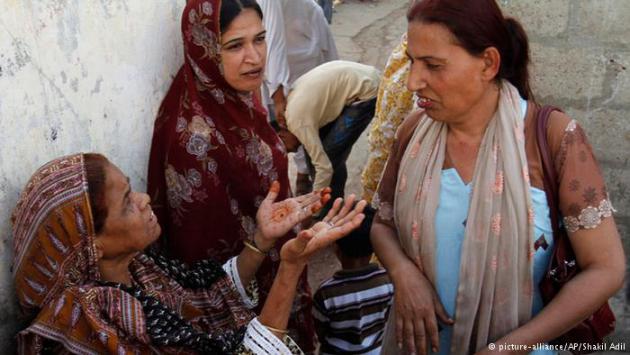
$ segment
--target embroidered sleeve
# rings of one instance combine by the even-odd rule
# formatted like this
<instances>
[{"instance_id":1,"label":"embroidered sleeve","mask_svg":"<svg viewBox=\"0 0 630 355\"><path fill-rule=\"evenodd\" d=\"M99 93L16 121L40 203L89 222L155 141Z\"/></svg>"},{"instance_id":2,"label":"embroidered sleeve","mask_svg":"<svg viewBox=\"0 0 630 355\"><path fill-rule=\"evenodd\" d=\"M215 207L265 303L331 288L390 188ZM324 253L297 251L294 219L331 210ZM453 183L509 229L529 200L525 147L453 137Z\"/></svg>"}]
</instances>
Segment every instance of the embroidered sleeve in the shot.
<instances>
[{"instance_id":1,"label":"embroidered sleeve","mask_svg":"<svg viewBox=\"0 0 630 355\"><path fill-rule=\"evenodd\" d=\"M610 201L603 176L593 153L592 148L583 130L575 120L571 120L564 129L558 151L555 156L555 167L559 174L559 201L564 224L570 234L582 229L593 229L599 226L603 218L611 217L614 210Z\"/></svg>"},{"instance_id":2,"label":"embroidered sleeve","mask_svg":"<svg viewBox=\"0 0 630 355\"><path fill-rule=\"evenodd\" d=\"M233 257L222 266L226 273L232 281L232 283L238 292L247 308L251 309L255 308L258 304L258 295L259 295L257 283L254 277L247 287L244 287L240 279L237 267L237 257Z\"/></svg>"},{"instance_id":3,"label":"embroidered sleeve","mask_svg":"<svg viewBox=\"0 0 630 355\"><path fill-rule=\"evenodd\" d=\"M258 321L258 318L254 318L248 326L243 343L244 348L242 352L237 352L240 354L255 354L260 355L265 354L282 355L303 354L302 352L296 344L289 336L285 336L283 340L277 337Z\"/></svg>"}]
</instances>

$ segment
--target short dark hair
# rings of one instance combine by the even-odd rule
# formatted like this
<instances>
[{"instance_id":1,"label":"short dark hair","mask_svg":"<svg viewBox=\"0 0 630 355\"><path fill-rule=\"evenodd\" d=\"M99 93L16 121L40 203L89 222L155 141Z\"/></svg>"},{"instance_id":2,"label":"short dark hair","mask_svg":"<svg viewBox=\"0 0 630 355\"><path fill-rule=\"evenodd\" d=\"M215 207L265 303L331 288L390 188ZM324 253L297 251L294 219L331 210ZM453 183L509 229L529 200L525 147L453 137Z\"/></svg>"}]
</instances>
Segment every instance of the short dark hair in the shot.
<instances>
[{"instance_id":1,"label":"short dark hair","mask_svg":"<svg viewBox=\"0 0 630 355\"><path fill-rule=\"evenodd\" d=\"M374 252L370 240L370 231L375 211L372 207L366 206L363 212L366 216L359 227L351 232L346 236L336 241L336 243L341 253L346 257L357 258L369 256Z\"/></svg>"},{"instance_id":2,"label":"short dark hair","mask_svg":"<svg viewBox=\"0 0 630 355\"><path fill-rule=\"evenodd\" d=\"M234 19L245 9L250 8L255 10L258 14L262 21L263 17L263 13L261 9L256 0L224 0L221 2L220 17L220 32L223 33L229 26ZM277 0L270 0L273 1L279 1Z\"/></svg>"},{"instance_id":3,"label":"short dark hair","mask_svg":"<svg viewBox=\"0 0 630 355\"><path fill-rule=\"evenodd\" d=\"M106 178L105 169L109 161L103 155L94 153L88 153L84 155L84 164L88 186L89 201L91 209L95 233L97 234L101 232L108 214L108 210L105 200L105 192Z\"/></svg>"}]
</instances>

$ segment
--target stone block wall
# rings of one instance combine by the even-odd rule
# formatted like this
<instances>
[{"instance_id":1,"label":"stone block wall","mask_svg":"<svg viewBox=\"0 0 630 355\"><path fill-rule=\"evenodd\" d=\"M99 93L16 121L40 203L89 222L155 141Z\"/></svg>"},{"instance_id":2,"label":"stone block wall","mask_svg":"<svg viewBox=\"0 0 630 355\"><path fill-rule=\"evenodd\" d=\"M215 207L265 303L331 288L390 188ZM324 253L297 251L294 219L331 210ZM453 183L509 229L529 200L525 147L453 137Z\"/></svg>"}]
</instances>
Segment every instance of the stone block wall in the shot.
<instances>
[{"instance_id":1,"label":"stone block wall","mask_svg":"<svg viewBox=\"0 0 630 355\"><path fill-rule=\"evenodd\" d=\"M506 13L520 20L528 34L531 43L533 87L538 102L559 106L583 125L605 176L613 205L618 211L615 216L624 244L627 257L630 252L630 35L630 1L624 0L497 0ZM618 319L617 331L613 338L630 342L630 284L626 280L626 286L611 301Z\"/></svg>"},{"instance_id":2,"label":"stone block wall","mask_svg":"<svg viewBox=\"0 0 630 355\"><path fill-rule=\"evenodd\" d=\"M630 185L630 57L630 1L624 0L499 0L505 12L520 20L530 37L532 58L532 74L536 99L542 103L553 104L563 108L584 126L606 177L612 200L618 211L616 218L624 238L630 231L630 198L627 191Z\"/></svg>"}]
</instances>

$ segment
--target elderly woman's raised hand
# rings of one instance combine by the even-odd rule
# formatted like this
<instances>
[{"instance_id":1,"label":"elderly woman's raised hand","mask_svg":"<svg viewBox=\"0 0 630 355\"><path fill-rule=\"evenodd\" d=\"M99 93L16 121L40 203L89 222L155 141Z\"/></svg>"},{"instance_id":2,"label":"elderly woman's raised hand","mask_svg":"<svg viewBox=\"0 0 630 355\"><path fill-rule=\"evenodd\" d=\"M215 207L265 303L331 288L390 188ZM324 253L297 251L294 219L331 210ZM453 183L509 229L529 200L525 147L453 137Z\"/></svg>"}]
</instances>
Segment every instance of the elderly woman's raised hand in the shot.
<instances>
[{"instance_id":1,"label":"elderly woman's raised hand","mask_svg":"<svg viewBox=\"0 0 630 355\"><path fill-rule=\"evenodd\" d=\"M344 236L359 226L365 217L362 212L367 203L364 199L354 205L354 195L350 195L342 207L343 199L339 198L335 201L332 208L323 220L314 224L311 228L301 231L296 238L291 239L283 245L280 255L282 261L299 266L304 266L307 262L309 257L318 251L323 249Z\"/></svg>"},{"instance_id":2,"label":"elderly woman's raised hand","mask_svg":"<svg viewBox=\"0 0 630 355\"><path fill-rule=\"evenodd\" d=\"M260 206L258 210L256 218L259 231L255 241L256 245L263 250L268 250L274 245L276 240L282 237L296 225L321 209L324 204L330 199L330 187L304 195L283 200L279 202L275 202L280 189L280 185L276 180L272 184L268 194Z\"/></svg>"}]
</instances>

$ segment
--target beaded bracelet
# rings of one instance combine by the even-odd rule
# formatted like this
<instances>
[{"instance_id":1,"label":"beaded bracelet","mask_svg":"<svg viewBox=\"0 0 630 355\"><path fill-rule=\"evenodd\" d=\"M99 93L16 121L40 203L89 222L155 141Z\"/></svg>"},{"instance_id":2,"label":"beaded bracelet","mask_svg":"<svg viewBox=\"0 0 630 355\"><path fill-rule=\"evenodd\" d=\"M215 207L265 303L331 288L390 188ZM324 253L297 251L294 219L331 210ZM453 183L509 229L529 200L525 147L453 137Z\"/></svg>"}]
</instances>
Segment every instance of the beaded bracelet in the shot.
<instances>
[{"instance_id":1,"label":"beaded bracelet","mask_svg":"<svg viewBox=\"0 0 630 355\"><path fill-rule=\"evenodd\" d=\"M267 256L268 254L268 252L264 252L254 245L251 241L247 240L244 240L243 242L246 247L263 256Z\"/></svg>"}]
</instances>

